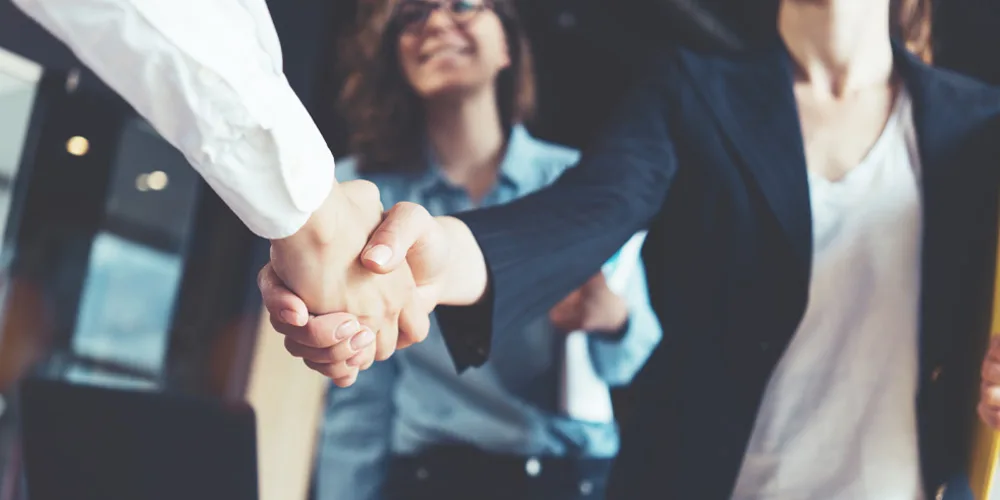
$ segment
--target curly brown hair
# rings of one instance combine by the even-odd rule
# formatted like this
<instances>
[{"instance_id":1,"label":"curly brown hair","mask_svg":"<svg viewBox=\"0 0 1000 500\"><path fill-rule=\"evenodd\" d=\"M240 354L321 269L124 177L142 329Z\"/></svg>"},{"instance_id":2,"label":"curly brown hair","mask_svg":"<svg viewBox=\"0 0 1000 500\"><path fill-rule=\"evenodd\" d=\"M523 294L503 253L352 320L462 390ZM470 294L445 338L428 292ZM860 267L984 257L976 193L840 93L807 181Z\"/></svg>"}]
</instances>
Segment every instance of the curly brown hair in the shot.
<instances>
[{"instance_id":1,"label":"curly brown hair","mask_svg":"<svg viewBox=\"0 0 1000 500\"><path fill-rule=\"evenodd\" d=\"M358 14L360 28L342 43L341 61L347 75L340 96L340 106L350 130L349 145L351 151L358 159L358 171L364 173L407 172L421 167L419 158L422 151L425 125L422 104L403 74L398 57L398 39L401 30L392 22L396 7L405 0L374 0L360 3ZM501 71L496 80L497 103L503 127L508 130L514 125L530 118L535 110L535 83L529 44L511 0L493 0L488 2L500 20L508 43L510 65Z\"/></svg>"},{"instance_id":2,"label":"curly brown hair","mask_svg":"<svg viewBox=\"0 0 1000 500\"><path fill-rule=\"evenodd\" d=\"M931 0L891 0L891 26L893 35L905 44L906 48L928 63L933 62L932 15L932 5Z\"/></svg>"}]
</instances>

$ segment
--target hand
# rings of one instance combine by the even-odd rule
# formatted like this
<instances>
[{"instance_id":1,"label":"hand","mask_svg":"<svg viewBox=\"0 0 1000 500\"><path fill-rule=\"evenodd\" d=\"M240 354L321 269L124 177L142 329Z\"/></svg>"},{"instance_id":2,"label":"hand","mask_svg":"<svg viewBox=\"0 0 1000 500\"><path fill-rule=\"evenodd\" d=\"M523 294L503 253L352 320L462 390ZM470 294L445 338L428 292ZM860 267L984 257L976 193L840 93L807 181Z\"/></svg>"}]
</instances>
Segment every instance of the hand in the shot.
<instances>
[{"instance_id":1,"label":"hand","mask_svg":"<svg viewBox=\"0 0 1000 500\"><path fill-rule=\"evenodd\" d=\"M980 400L978 412L982 420L993 429L1000 430L1000 337L995 337L990 341L990 346L983 363L981 377L982 378Z\"/></svg>"},{"instance_id":2,"label":"hand","mask_svg":"<svg viewBox=\"0 0 1000 500\"><path fill-rule=\"evenodd\" d=\"M401 269L412 270L413 290L405 307L399 313L399 336L395 345L387 345L379 332L376 359L385 359L395 348L404 348L425 338L429 327L429 314L437 304L470 305L481 299L487 287L487 273L484 259L476 241L467 227L456 219L448 217L433 218L423 207L410 203L400 203L387 212L366 246L362 260L363 266L381 275L392 275ZM338 315L328 318L321 316L309 318L303 301L295 296L295 292L283 286L278 274L267 266L261 271L260 286L273 323L284 332L300 332L289 335L292 354L304 357L310 367L336 380L338 385L349 386L357 375L340 364L352 359L352 364L364 369L370 363L364 354L359 354L356 346L333 348L347 337L330 333L334 326L345 322L349 316ZM321 351L302 349L294 344L310 347L302 337L321 339ZM346 309L332 309L340 312L358 313L349 303ZM307 333L287 328L280 323L296 327L306 327ZM361 323L368 324L364 315L360 315Z\"/></svg>"},{"instance_id":3,"label":"hand","mask_svg":"<svg viewBox=\"0 0 1000 500\"><path fill-rule=\"evenodd\" d=\"M313 215L305 227L290 238L272 242L271 263L261 273L262 294L266 283L281 283L302 300L313 314L349 312L376 334L375 359L386 360L396 348L399 327L403 328L409 341L421 340L426 334L430 323L422 307L419 314L413 313L416 287L409 268L405 263L384 274L373 274L363 268L358 258L371 233L382 221L382 208L377 187L366 181L351 181L334 186L326 202ZM294 320L291 326L305 326L307 320L301 310L277 311ZM338 355L328 360L334 365L347 360ZM329 349L332 345L308 347Z\"/></svg>"},{"instance_id":4,"label":"hand","mask_svg":"<svg viewBox=\"0 0 1000 500\"><path fill-rule=\"evenodd\" d=\"M359 371L367 369L373 364L376 352L375 335L369 328L362 325L355 316L345 313L336 313L310 317L303 301L282 285L269 264L260 273L258 282L266 308L269 313L271 325L276 331L285 335L285 347L291 355L303 359L307 366L329 378L339 387L348 387L356 381Z\"/></svg>"},{"instance_id":5,"label":"hand","mask_svg":"<svg viewBox=\"0 0 1000 500\"><path fill-rule=\"evenodd\" d=\"M420 277L419 285L413 281L407 306L399 311L398 337L392 337L395 344L388 344L384 328L375 337L379 340L373 347L370 336L361 325L370 326L369 317L359 312L360 303L346 303L341 307L326 305L333 310L359 314L360 318L352 314L338 313L309 317L306 302L284 284L272 264L265 266L259 274L259 285L273 328L286 335L286 349L294 356L303 358L310 368L332 379L342 388L353 384L360 370L368 369L374 359L386 359L395 349L406 347L425 338L429 327L429 314L437 304L439 276L446 263L448 246L437 222L420 206L403 202L385 214L384 220L367 245L364 262L379 274L372 274L363 270L354 276L377 278L394 275L402 270L409 273L408 259L414 262ZM357 203L373 205L372 194L363 192L374 186L361 185ZM354 294L350 283L342 283L338 290ZM320 296L328 297L337 293L337 289L327 290L320 289ZM356 264L359 250L351 261ZM344 183L344 187L352 187L354 183Z\"/></svg>"},{"instance_id":6,"label":"hand","mask_svg":"<svg viewBox=\"0 0 1000 500\"><path fill-rule=\"evenodd\" d=\"M592 333L615 334L621 331L628 319L628 306L624 299L615 294L608 286L603 273L598 273L583 285L565 298L550 311L549 317L553 325L560 330L567 333L580 330Z\"/></svg>"}]
</instances>

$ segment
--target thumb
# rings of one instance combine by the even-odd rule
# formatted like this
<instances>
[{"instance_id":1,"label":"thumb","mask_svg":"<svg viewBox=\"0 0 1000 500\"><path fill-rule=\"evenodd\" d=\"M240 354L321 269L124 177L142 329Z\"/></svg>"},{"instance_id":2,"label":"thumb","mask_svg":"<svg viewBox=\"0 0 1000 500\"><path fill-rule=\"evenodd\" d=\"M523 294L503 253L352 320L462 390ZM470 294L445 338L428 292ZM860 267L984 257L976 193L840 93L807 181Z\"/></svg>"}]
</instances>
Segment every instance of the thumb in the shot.
<instances>
[{"instance_id":1,"label":"thumb","mask_svg":"<svg viewBox=\"0 0 1000 500\"><path fill-rule=\"evenodd\" d=\"M275 318L279 318L283 322L295 326L304 326L308 320L308 312L305 303L287 288L283 284L270 263L267 263L258 274L258 286L261 292L264 304L270 315Z\"/></svg>"},{"instance_id":2,"label":"thumb","mask_svg":"<svg viewBox=\"0 0 1000 500\"><path fill-rule=\"evenodd\" d=\"M401 202L392 207L385 215L381 223L370 238L368 244L362 254L362 260L365 267L376 273L385 274L395 270L406 258L408 253L424 244L434 221L425 208L417 204L406 202Z\"/></svg>"}]
</instances>

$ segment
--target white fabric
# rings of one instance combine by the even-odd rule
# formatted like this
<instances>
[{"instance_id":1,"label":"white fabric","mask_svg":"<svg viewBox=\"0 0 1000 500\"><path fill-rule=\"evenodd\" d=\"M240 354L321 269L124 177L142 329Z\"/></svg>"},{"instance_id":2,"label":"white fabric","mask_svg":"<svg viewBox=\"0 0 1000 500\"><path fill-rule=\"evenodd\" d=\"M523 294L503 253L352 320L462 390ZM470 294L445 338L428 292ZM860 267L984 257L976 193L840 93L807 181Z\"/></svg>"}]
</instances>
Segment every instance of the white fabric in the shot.
<instances>
[{"instance_id":1,"label":"white fabric","mask_svg":"<svg viewBox=\"0 0 1000 500\"><path fill-rule=\"evenodd\" d=\"M166 140L179 149L218 194L254 233L273 240L295 233L327 197L334 181L334 161L324 139L284 76L279 41L264 0L13 0L14 4L64 43L97 75L136 109Z\"/></svg>"},{"instance_id":2,"label":"white fabric","mask_svg":"<svg viewBox=\"0 0 1000 500\"><path fill-rule=\"evenodd\" d=\"M909 96L903 91L883 132L863 162L837 183L810 174L814 248L809 300L803 320L769 381L733 496L736 500L921 500L915 402L918 385L918 312L922 223L920 191L920 166Z\"/></svg>"},{"instance_id":3,"label":"white fabric","mask_svg":"<svg viewBox=\"0 0 1000 500\"><path fill-rule=\"evenodd\" d=\"M604 423L609 423L614 421L613 408L609 387L597 373L590 358L589 333L582 331L569 332L565 342L560 382L561 386L560 403L563 413L576 420ZM640 232L631 238L619 252L617 258L605 265L603 270L609 289L620 296L624 293L632 274L637 268L646 233Z\"/></svg>"}]
</instances>

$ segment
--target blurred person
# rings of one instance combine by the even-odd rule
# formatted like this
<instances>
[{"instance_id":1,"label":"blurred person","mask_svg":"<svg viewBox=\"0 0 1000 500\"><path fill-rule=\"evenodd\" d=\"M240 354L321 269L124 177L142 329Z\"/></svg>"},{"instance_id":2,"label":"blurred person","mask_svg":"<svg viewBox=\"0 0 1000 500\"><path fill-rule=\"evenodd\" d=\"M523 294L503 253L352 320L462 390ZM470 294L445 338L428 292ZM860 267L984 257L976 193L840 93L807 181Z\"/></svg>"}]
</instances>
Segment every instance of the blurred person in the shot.
<instances>
[{"instance_id":1,"label":"blurred person","mask_svg":"<svg viewBox=\"0 0 1000 500\"><path fill-rule=\"evenodd\" d=\"M997 251L997 162L1000 155L1000 90L925 63L930 50L930 3L922 0L780 0L774 42L736 54L671 50L656 60L599 139L566 174L546 189L508 204L446 217L432 217L419 206L403 203L390 210L362 256L367 268L384 272L405 260L413 271L418 292L431 305L458 368L480 365L512 333L586 279L637 230L650 229L643 252L652 303L667 334L636 380L639 401L611 477L611 498L904 500L971 497L966 473L977 398L983 420L996 427L1000 404L995 351L984 361ZM285 293L273 280L261 288L266 301ZM346 309L322 318L342 321L353 312Z\"/></svg>"},{"instance_id":2,"label":"blurred person","mask_svg":"<svg viewBox=\"0 0 1000 500\"><path fill-rule=\"evenodd\" d=\"M587 330L586 353L602 383L585 397L611 402L607 387L627 385L659 341L660 329L647 301L644 275L639 265L621 297L612 290L601 272L545 315L514 332L486 366L460 376L451 369L448 350L433 323L428 340L376 366L347 390L331 386L316 473L317 500L509 498L551 500L601 497L619 439L614 418L575 419L560 406L566 333ZM362 56L352 67L342 96L356 157L338 161L338 175L342 181L357 175L376 183L387 207L404 200L419 203L439 214L498 204L527 194L551 182L578 160L578 152L533 138L522 123L533 111L534 85L529 47L511 0L382 1L346 52ZM619 258L638 260L638 253Z\"/></svg>"}]
</instances>

